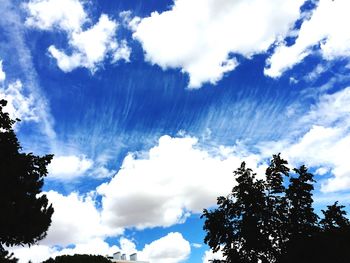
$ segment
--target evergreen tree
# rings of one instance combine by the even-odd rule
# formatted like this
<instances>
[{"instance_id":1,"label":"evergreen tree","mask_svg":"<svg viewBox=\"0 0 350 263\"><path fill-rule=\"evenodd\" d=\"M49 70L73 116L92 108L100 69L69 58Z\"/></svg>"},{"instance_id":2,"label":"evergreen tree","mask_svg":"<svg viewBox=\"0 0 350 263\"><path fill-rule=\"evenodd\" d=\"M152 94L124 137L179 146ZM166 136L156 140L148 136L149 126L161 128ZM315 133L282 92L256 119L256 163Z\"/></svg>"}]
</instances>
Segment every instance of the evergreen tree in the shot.
<instances>
[{"instance_id":1,"label":"evergreen tree","mask_svg":"<svg viewBox=\"0 0 350 263\"><path fill-rule=\"evenodd\" d=\"M341 228L342 229L346 228L350 226L350 222L348 218L346 218L346 213L344 210L345 206L340 205L339 206L337 201L333 205L327 206L327 210L322 210L324 217L320 222L320 224L322 227L324 231L337 229Z\"/></svg>"},{"instance_id":2,"label":"evergreen tree","mask_svg":"<svg viewBox=\"0 0 350 263\"><path fill-rule=\"evenodd\" d=\"M273 255L273 259L271 262L277 261L285 250L288 237L287 225L288 225L287 217L288 209L288 205L287 200L285 194L285 188L283 184L284 180L284 177L288 177L290 169L286 166L288 162L280 157L280 154L273 156L269 166L266 170L266 184L265 182L267 193L267 211L266 226L265 230L269 236L272 244L271 247L272 249L270 253Z\"/></svg>"},{"instance_id":3,"label":"evergreen tree","mask_svg":"<svg viewBox=\"0 0 350 263\"><path fill-rule=\"evenodd\" d=\"M297 239L309 237L317 230L317 224L318 216L314 212L313 205L312 192L314 189L313 183L316 181L313 178L313 174L309 173L307 167L303 165L298 169L295 167L294 172L299 176L290 178L290 184L286 192L286 196L289 203L289 213L288 217L289 235L289 239Z\"/></svg>"},{"instance_id":4,"label":"evergreen tree","mask_svg":"<svg viewBox=\"0 0 350 263\"><path fill-rule=\"evenodd\" d=\"M273 158L271 159L269 167L266 170L266 188L271 196L275 194L277 195L280 194L284 193L285 189L284 185L283 184L284 180L284 176L289 176L289 173L290 169L286 166L288 162L280 157L280 154L276 154L278 155L273 155Z\"/></svg>"}]
</instances>

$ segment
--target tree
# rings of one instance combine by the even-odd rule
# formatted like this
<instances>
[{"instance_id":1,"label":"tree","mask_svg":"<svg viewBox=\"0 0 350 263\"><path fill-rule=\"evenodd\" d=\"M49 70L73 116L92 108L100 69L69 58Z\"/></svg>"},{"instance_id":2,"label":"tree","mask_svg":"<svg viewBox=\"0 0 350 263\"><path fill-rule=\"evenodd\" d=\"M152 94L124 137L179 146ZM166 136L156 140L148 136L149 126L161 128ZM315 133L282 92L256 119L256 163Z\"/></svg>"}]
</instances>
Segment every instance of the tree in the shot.
<instances>
[{"instance_id":1,"label":"tree","mask_svg":"<svg viewBox=\"0 0 350 263\"><path fill-rule=\"evenodd\" d=\"M208 231L204 241L216 252L221 249L229 262L236 262L236 260L240 260L239 262L255 263L260 262L270 262L270 258L268 253L270 244L268 235L262 230L266 221L264 220L266 208L265 207L266 204L264 196L264 183L260 180L255 180L255 175L251 169L245 167L244 161L241 166L234 173L236 177L237 185L233 187L232 192L228 197L218 197L218 208L214 211L209 211L205 209L202 217L206 218L204 230Z\"/></svg>"},{"instance_id":2,"label":"tree","mask_svg":"<svg viewBox=\"0 0 350 263\"><path fill-rule=\"evenodd\" d=\"M305 263L321 263L325 262L344 263L350 262L350 252L347 245L350 243L350 227L349 220L345 217L347 213L343 210L344 206L338 205L336 201L333 205L327 206L327 210L322 210L324 218L319 221L320 227L317 232L314 232L310 237L302 239L295 243L292 249L286 256L283 263L292 263L296 262Z\"/></svg>"},{"instance_id":3,"label":"tree","mask_svg":"<svg viewBox=\"0 0 350 263\"><path fill-rule=\"evenodd\" d=\"M309 262L310 251L305 248L310 248L309 245L319 231L318 224L318 217L314 212L313 205L312 192L314 189L313 184L315 181L313 178L313 174L309 173L307 167L303 165L298 169L295 167L294 172L299 176L290 178L290 183L288 189L285 190L288 204L288 206L287 230L288 236L286 248L282 254L282 262L293 262L296 260L299 262Z\"/></svg>"},{"instance_id":4,"label":"tree","mask_svg":"<svg viewBox=\"0 0 350 263\"><path fill-rule=\"evenodd\" d=\"M350 223L343 208L336 203L323 212L324 218L320 221L313 208L312 193L315 181L312 175L304 165L292 170L294 172L292 177L285 161L279 155L274 155L266 172L266 180L257 180L252 170L246 167L244 162L234 173L236 183L228 197L218 197L217 208L209 211L205 208L202 216L205 220L203 228L206 232L205 241L214 252L222 250L225 260L215 260L212 262L245 263L268 263L316 263L330 262L341 263L350 262L350 253L347 247L350 242ZM286 177L290 177L288 187L285 181Z\"/></svg>"},{"instance_id":5,"label":"tree","mask_svg":"<svg viewBox=\"0 0 350 263\"><path fill-rule=\"evenodd\" d=\"M285 187L283 184L285 177L289 177L289 173L290 169L286 166L288 163L287 161L281 158L280 154L276 155L273 155L269 166L266 170L266 180L265 185L267 192L266 201L267 203L268 215L266 219L265 227L264 231L266 232L270 239L272 244L270 254L274 255L272 256L273 260L277 261L281 256L283 252L286 248L286 242L288 239L288 222L287 218L288 210L288 204L287 199L285 195Z\"/></svg>"},{"instance_id":6,"label":"tree","mask_svg":"<svg viewBox=\"0 0 350 263\"><path fill-rule=\"evenodd\" d=\"M290 184L286 192L286 196L289 203L289 224L290 239L297 238L303 238L311 236L316 230L316 225L318 217L314 212L313 206L312 192L314 189L313 184L315 181L312 174L308 172L308 169L304 165L297 169L295 167L294 172L299 176L290 178Z\"/></svg>"},{"instance_id":7,"label":"tree","mask_svg":"<svg viewBox=\"0 0 350 263\"><path fill-rule=\"evenodd\" d=\"M31 153L23 153L13 128L15 121L10 119L8 113L3 112L3 107L7 105L5 100L0 100L0 200L0 247L2 258L8 257L3 246L24 245L31 245L44 238L51 223L51 217L54 211L52 205L49 206L47 196L40 193L43 185L43 179L47 174L47 166L50 162L53 156L51 155L46 155L42 157L36 156Z\"/></svg>"},{"instance_id":8,"label":"tree","mask_svg":"<svg viewBox=\"0 0 350 263\"><path fill-rule=\"evenodd\" d=\"M321 225L324 231L325 231L337 229L343 228L342 229L350 227L350 223L349 219L345 217L346 215L346 211L342 210L346 207L338 204L336 201L333 205L327 206L327 210L322 210L324 217L320 222Z\"/></svg>"}]
</instances>

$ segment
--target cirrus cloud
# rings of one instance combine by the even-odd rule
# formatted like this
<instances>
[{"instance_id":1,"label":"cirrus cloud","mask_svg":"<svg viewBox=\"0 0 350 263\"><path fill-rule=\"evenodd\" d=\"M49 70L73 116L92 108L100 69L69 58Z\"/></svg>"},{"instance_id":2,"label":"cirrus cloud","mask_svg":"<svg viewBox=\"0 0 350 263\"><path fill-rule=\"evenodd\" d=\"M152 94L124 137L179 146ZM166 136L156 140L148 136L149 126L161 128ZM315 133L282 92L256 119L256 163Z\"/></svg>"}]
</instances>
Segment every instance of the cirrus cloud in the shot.
<instances>
[{"instance_id":1,"label":"cirrus cloud","mask_svg":"<svg viewBox=\"0 0 350 263\"><path fill-rule=\"evenodd\" d=\"M349 87L331 94L327 94L321 95L316 104L311 107L310 111L298 121L297 129L302 130L307 130L299 134L295 140L295 135L282 141L277 141L260 143L261 155L267 157L274 153L279 152L294 165L304 163L309 167L316 168L316 172L321 176L328 175L327 178L322 179L321 185L321 189L324 193L350 189L350 166L348 160L350 145L350 87Z\"/></svg>"},{"instance_id":2,"label":"cirrus cloud","mask_svg":"<svg viewBox=\"0 0 350 263\"><path fill-rule=\"evenodd\" d=\"M1 59L0 62L0 83L1 83L6 79L6 75L4 71L3 70L3 63L2 65L3 61Z\"/></svg>"},{"instance_id":3,"label":"cirrus cloud","mask_svg":"<svg viewBox=\"0 0 350 263\"><path fill-rule=\"evenodd\" d=\"M24 121L31 121L38 122L40 118L39 117L39 110L36 105L36 101L32 94L25 94L22 82L19 79L14 82L10 83L7 87L3 86L2 88L0 85L0 98L7 100L7 104L4 108L4 111L8 112L11 118L14 119L18 118Z\"/></svg>"}]
</instances>

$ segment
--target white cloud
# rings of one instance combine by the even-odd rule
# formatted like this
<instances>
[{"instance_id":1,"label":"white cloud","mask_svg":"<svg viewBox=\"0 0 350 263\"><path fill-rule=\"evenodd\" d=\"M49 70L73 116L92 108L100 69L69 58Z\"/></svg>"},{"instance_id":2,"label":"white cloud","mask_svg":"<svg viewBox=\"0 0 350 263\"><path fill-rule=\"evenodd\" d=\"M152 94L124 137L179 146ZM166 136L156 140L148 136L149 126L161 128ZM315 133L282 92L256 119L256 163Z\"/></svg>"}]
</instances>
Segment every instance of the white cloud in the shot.
<instances>
[{"instance_id":1,"label":"white cloud","mask_svg":"<svg viewBox=\"0 0 350 263\"><path fill-rule=\"evenodd\" d=\"M321 96L319 100L299 122L298 129L307 129L305 133L300 135L297 140L287 139L283 141L267 143L260 148L263 156L269 156L274 153L278 152L282 152L283 156L293 164L305 163L307 166L317 168L316 172L322 176L329 172L332 176L330 178L323 180L321 190L324 192L331 192L350 189L350 164L348 160L350 145L350 87L332 94Z\"/></svg>"},{"instance_id":2,"label":"white cloud","mask_svg":"<svg viewBox=\"0 0 350 263\"><path fill-rule=\"evenodd\" d=\"M184 262L188 257L191 251L190 243L186 240L183 237L180 233L176 232L171 232L166 236L159 239L145 246L143 250L139 252L140 256L140 259L144 259L149 261L153 263L177 263Z\"/></svg>"},{"instance_id":3,"label":"white cloud","mask_svg":"<svg viewBox=\"0 0 350 263\"><path fill-rule=\"evenodd\" d=\"M234 181L232 173L240 164L243 159L247 161L250 167L255 169L258 160L256 155L241 155L233 148L216 148L214 154L213 149L209 150L198 149L197 139L189 137L179 138L172 138L168 136L162 136L159 140L159 145L152 148L146 153L138 154L129 154L124 160L120 170L110 182L103 184L97 188L98 194L102 195L102 216L105 223L111 226L126 227L131 227L135 226L140 229L147 227L162 226L168 226L183 222L190 212L202 212L202 209L216 203L216 196L229 194Z\"/></svg>"},{"instance_id":4,"label":"white cloud","mask_svg":"<svg viewBox=\"0 0 350 263\"><path fill-rule=\"evenodd\" d=\"M109 178L115 175L116 171L115 170L111 170L102 165L96 165L93 169L89 175L90 176L101 179L102 178Z\"/></svg>"},{"instance_id":5,"label":"white cloud","mask_svg":"<svg viewBox=\"0 0 350 263\"><path fill-rule=\"evenodd\" d=\"M347 11L350 9L350 2L347 0L338 0L334 1L326 0L320 0L310 19L303 22L300 29L296 40L294 44L290 46L287 46L283 43L278 46L268 61L265 70L265 74L271 77L279 77L285 71L291 68L302 61L307 56L313 52L312 49L315 48L320 52L324 59L329 60L350 56L350 28L346 25L350 24L350 18Z\"/></svg>"},{"instance_id":6,"label":"white cloud","mask_svg":"<svg viewBox=\"0 0 350 263\"><path fill-rule=\"evenodd\" d=\"M25 95L34 98L35 102L36 113L39 120L35 134L41 138L47 140L47 144L44 148L52 147L56 134L53 128L54 120L50 112L50 104L43 93L41 92L41 88L38 79L38 75L35 69L31 52L27 45L27 36L24 24L21 10L18 6L18 2L9 0L2 0L0 5L1 13L1 23L3 28L7 28L8 30L3 31L3 37L7 40L2 42L2 47L7 50L6 55L11 57L11 61L16 64L16 71L6 75L17 75L21 72L23 73L20 77L24 87ZM31 146L32 150L38 147L34 142ZM7 78L8 82L14 82L14 79L9 79Z\"/></svg>"},{"instance_id":7,"label":"white cloud","mask_svg":"<svg viewBox=\"0 0 350 263\"><path fill-rule=\"evenodd\" d=\"M202 244L196 243L192 243L191 246L193 246L195 248L201 248L202 246Z\"/></svg>"},{"instance_id":8,"label":"white cloud","mask_svg":"<svg viewBox=\"0 0 350 263\"><path fill-rule=\"evenodd\" d=\"M212 262L209 260L213 260L215 259L219 260L223 260L224 258L222 251L219 251L215 253L212 252L212 250L207 250L207 252L206 250L202 259L203 261L201 262L205 263L209 263Z\"/></svg>"},{"instance_id":9,"label":"white cloud","mask_svg":"<svg viewBox=\"0 0 350 263\"><path fill-rule=\"evenodd\" d=\"M133 37L140 41L145 51L146 60L163 68L179 68L184 72L188 73L190 78L189 87L198 88L204 83L209 82L214 84L222 78L225 73L233 70L239 63L230 55L236 53L249 58L253 55L264 52L277 40L282 39L286 36L300 14L299 9L305 0L249 0L243 1L219 0L175 0L171 10L160 13L154 12L147 18L132 20L138 22L131 25L135 30Z\"/></svg>"},{"instance_id":10,"label":"white cloud","mask_svg":"<svg viewBox=\"0 0 350 263\"><path fill-rule=\"evenodd\" d=\"M96 238L103 238L103 237L120 235L124 230L118 227L110 228L106 225L102 223L100 211L96 207L95 200L90 196L80 196L76 193L72 193L67 196L61 194L54 191L48 191L46 194L50 203L52 203L54 209L54 213L52 217L52 223L48 231L47 236L40 244L53 246L54 245L66 246L72 244L76 244L83 243Z\"/></svg>"},{"instance_id":11,"label":"white cloud","mask_svg":"<svg viewBox=\"0 0 350 263\"><path fill-rule=\"evenodd\" d=\"M0 62L0 83L1 83L6 79L6 75L4 71L3 70L3 63L2 65L3 61L1 59Z\"/></svg>"},{"instance_id":12,"label":"white cloud","mask_svg":"<svg viewBox=\"0 0 350 263\"><path fill-rule=\"evenodd\" d=\"M56 59L60 69L65 72L69 72L78 67L84 67L89 69L93 72L97 69L98 65L105 59L107 55L111 55L114 62L123 59L128 62L131 51L124 40L120 44L115 40L116 36L116 32L118 24L114 21L109 19L107 15L101 15L100 19L94 26L87 30L82 32L74 32L71 34L69 42L74 50L72 54L68 55L64 52L59 50L53 45L49 47L49 53Z\"/></svg>"},{"instance_id":13,"label":"white cloud","mask_svg":"<svg viewBox=\"0 0 350 263\"><path fill-rule=\"evenodd\" d=\"M50 164L48 166L49 175L48 178L49 179L59 180L68 182L81 177L86 176L92 177L96 179L109 178L115 175L116 171L108 169L104 164L86 157L87 156L80 154L81 155L74 154L68 155L64 155L56 154Z\"/></svg>"},{"instance_id":14,"label":"white cloud","mask_svg":"<svg viewBox=\"0 0 350 263\"><path fill-rule=\"evenodd\" d=\"M49 178L64 180L70 180L81 176L89 170L93 165L93 161L85 156L83 155L79 156L73 155L67 155L65 156L55 156L51 162L48 166Z\"/></svg>"},{"instance_id":15,"label":"white cloud","mask_svg":"<svg viewBox=\"0 0 350 263\"><path fill-rule=\"evenodd\" d=\"M190 254L190 246L188 241L184 239L180 233L176 232L172 232L165 236L148 244L140 251L137 250L134 242L124 237L119 238L120 247L108 244L107 242L100 238L90 238L80 243L76 243L73 247L65 247L61 250L56 246L52 246L40 244L29 247L19 247L9 248L9 250L15 254L15 257L19 258L19 263L24 263L30 261L37 263L41 262L51 257L53 258L57 256L64 255L85 254L100 255L104 256L111 255L115 252L119 251L128 255L134 253L138 253L138 259L142 261L149 261L153 263L179 263L184 261Z\"/></svg>"},{"instance_id":16,"label":"white cloud","mask_svg":"<svg viewBox=\"0 0 350 263\"><path fill-rule=\"evenodd\" d=\"M318 101L315 105L311 107L310 111L306 115L301 118L301 124L305 124L310 123L316 124L324 126L333 126L341 124L344 128L350 126L350 121L349 117L350 113L350 86L344 89L332 94L326 94L321 96Z\"/></svg>"},{"instance_id":17,"label":"white cloud","mask_svg":"<svg viewBox=\"0 0 350 263\"><path fill-rule=\"evenodd\" d=\"M321 75L328 70L328 67L324 66L326 65L318 64L311 72L307 74L304 78L306 81L313 81L317 79Z\"/></svg>"},{"instance_id":18,"label":"white cloud","mask_svg":"<svg viewBox=\"0 0 350 263\"><path fill-rule=\"evenodd\" d=\"M79 67L83 67L88 69L92 72L96 71L100 65L105 59L110 58L112 63L122 60L129 61L131 50L128 46L126 40L118 41L116 33L117 33L118 23L104 14L101 15L98 22L87 29L83 31L83 26L90 21L81 2L77 0L33 0L25 5L28 13L28 17L26 21L26 25L35 28L43 30L50 30L59 29L67 32L69 46L72 51L68 53L59 49L55 45L51 45L48 49L49 54L57 60L57 64L60 69L65 72L69 72Z\"/></svg>"},{"instance_id":19,"label":"white cloud","mask_svg":"<svg viewBox=\"0 0 350 263\"><path fill-rule=\"evenodd\" d=\"M24 6L28 12L28 16L25 22L27 26L38 28L42 30L51 30L55 28L60 29L67 31L75 31L73 32L81 31L81 27L87 20L87 15L82 4L79 0L32 0Z\"/></svg>"},{"instance_id":20,"label":"white cloud","mask_svg":"<svg viewBox=\"0 0 350 263\"><path fill-rule=\"evenodd\" d=\"M42 262L47 259L51 257L53 258L57 256L64 255L84 254L101 255L110 255L119 250L119 249L116 245L111 246L106 242L99 238L95 238L82 243L76 244L72 249L72 247L60 249L56 246L39 245L35 245L30 247L16 247L9 250L15 254L15 257L19 259L19 263L26 263L29 261L36 263Z\"/></svg>"},{"instance_id":21,"label":"white cloud","mask_svg":"<svg viewBox=\"0 0 350 263\"><path fill-rule=\"evenodd\" d=\"M57 253L57 249L53 247L52 248L48 246L44 245L34 245L29 248L30 247L19 247L9 248L9 251L14 253L15 257L19 259L19 263L26 263L30 261L34 263L37 263L42 262L51 257L56 253Z\"/></svg>"},{"instance_id":22,"label":"white cloud","mask_svg":"<svg viewBox=\"0 0 350 263\"><path fill-rule=\"evenodd\" d=\"M27 95L24 94L23 85L21 81L18 80L9 84L8 87L0 87L0 97L6 100L8 104L4 107L4 111L8 112L11 118L14 119L18 118L24 121L35 121L35 122L39 121L39 115L34 98L31 94Z\"/></svg>"},{"instance_id":23,"label":"white cloud","mask_svg":"<svg viewBox=\"0 0 350 263\"><path fill-rule=\"evenodd\" d=\"M291 160L299 163L304 162L309 166L314 167L318 167L329 170L333 176L322 184L322 191L329 192L348 189L350 188L350 166L347 159L350 147L350 133L347 132L337 127L332 128L330 127L314 126L295 144L290 146L289 148L284 151L286 157Z\"/></svg>"}]
</instances>

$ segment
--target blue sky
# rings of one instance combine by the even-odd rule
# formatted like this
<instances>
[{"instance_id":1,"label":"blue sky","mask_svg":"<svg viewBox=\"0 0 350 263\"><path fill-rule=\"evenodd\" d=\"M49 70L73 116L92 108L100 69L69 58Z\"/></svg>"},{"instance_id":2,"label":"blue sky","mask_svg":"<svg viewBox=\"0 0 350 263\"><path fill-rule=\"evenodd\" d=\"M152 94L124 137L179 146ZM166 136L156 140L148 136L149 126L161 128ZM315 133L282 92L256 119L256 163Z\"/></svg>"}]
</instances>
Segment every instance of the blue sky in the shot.
<instances>
[{"instance_id":1,"label":"blue sky","mask_svg":"<svg viewBox=\"0 0 350 263\"><path fill-rule=\"evenodd\" d=\"M348 160L350 145L350 59L349 1L345 0L262 0L231 1L227 0L126 1L60 0L0 0L0 96L10 101L7 110L13 118L20 118L16 131L24 150L40 154L55 154L43 189L56 210L46 238L36 246L12 249L22 262L39 262L51 256L78 253L110 254L119 250L127 254L138 252L139 258L153 263L206 262L214 256L203 242L202 222L199 218L202 209L214 206L217 196L228 194L233 184L233 172L243 160L258 172L263 173L270 155L280 152L293 165L306 164L316 175L315 205L317 210L337 200L346 205L350 197L350 166Z\"/></svg>"}]
</instances>

